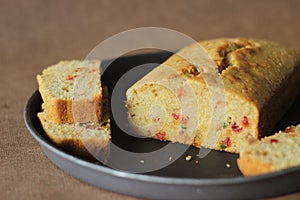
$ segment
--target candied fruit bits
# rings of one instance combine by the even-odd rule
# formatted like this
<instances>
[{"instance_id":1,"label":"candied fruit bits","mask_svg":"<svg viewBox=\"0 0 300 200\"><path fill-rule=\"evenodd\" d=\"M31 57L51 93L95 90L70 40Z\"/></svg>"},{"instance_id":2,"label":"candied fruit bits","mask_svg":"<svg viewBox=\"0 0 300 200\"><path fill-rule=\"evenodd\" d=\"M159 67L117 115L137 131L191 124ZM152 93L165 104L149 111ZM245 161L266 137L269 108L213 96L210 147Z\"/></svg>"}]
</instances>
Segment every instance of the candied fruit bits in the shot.
<instances>
[{"instance_id":1,"label":"candied fruit bits","mask_svg":"<svg viewBox=\"0 0 300 200\"><path fill-rule=\"evenodd\" d=\"M286 128L285 131L286 133L293 132L295 131L295 127L294 126L290 126Z\"/></svg>"},{"instance_id":2,"label":"candied fruit bits","mask_svg":"<svg viewBox=\"0 0 300 200\"><path fill-rule=\"evenodd\" d=\"M238 126L235 121L231 126L232 130L236 133L240 133L243 129L243 128Z\"/></svg>"},{"instance_id":3,"label":"candied fruit bits","mask_svg":"<svg viewBox=\"0 0 300 200\"><path fill-rule=\"evenodd\" d=\"M222 141L220 145L220 148L223 149L224 149L231 146L231 141L230 137L226 137L225 140Z\"/></svg>"},{"instance_id":4,"label":"candied fruit bits","mask_svg":"<svg viewBox=\"0 0 300 200\"><path fill-rule=\"evenodd\" d=\"M280 142L276 139L270 139L270 143L273 144L273 143L277 143Z\"/></svg>"},{"instance_id":5,"label":"candied fruit bits","mask_svg":"<svg viewBox=\"0 0 300 200\"><path fill-rule=\"evenodd\" d=\"M65 78L68 80L73 80L79 76L75 75L69 75Z\"/></svg>"},{"instance_id":6,"label":"candied fruit bits","mask_svg":"<svg viewBox=\"0 0 300 200\"><path fill-rule=\"evenodd\" d=\"M173 113L172 112L172 116L175 120L179 120L180 116L179 114Z\"/></svg>"},{"instance_id":7,"label":"candied fruit bits","mask_svg":"<svg viewBox=\"0 0 300 200\"><path fill-rule=\"evenodd\" d=\"M244 127L249 127L250 123L248 118L249 117L245 116L244 115L242 123Z\"/></svg>"},{"instance_id":8,"label":"candied fruit bits","mask_svg":"<svg viewBox=\"0 0 300 200\"><path fill-rule=\"evenodd\" d=\"M158 131L160 132L156 133L156 137L160 140L163 141L161 140L165 140L166 134L164 131Z\"/></svg>"}]
</instances>

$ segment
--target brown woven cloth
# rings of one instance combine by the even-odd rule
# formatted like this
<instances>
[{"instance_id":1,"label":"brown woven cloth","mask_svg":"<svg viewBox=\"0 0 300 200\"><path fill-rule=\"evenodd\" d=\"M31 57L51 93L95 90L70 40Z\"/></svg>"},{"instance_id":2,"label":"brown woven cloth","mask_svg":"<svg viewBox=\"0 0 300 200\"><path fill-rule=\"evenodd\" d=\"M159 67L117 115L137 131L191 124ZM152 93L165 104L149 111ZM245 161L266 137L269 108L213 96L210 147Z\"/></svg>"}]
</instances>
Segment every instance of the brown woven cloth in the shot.
<instances>
[{"instance_id":1,"label":"brown woven cloth","mask_svg":"<svg viewBox=\"0 0 300 200\"><path fill-rule=\"evenodd\" d=\"M158 26L174 29L190 36L197 40L228 36L233 37L239 36L261 38L276 41L283 44L300 49L300 28L299 24L300 14L300 1L296 0L276 1L268 0L242 1L238 0L174 1L125 1L81 1L81 4L76 4L72 1L21 1L8 1L2 0L0 8L0 123L0 199L136 199L134 198L107 191L84 183L68 175L55 166L44 154L38 144L27 130L23 121L23 108L27 99L37 87L35 76L44 68L63 59L83 59L100 42L112 35L131 28L146 26ZM300 199L300 193L275 198L278 199Z\"/></svg>"}]
</instances>

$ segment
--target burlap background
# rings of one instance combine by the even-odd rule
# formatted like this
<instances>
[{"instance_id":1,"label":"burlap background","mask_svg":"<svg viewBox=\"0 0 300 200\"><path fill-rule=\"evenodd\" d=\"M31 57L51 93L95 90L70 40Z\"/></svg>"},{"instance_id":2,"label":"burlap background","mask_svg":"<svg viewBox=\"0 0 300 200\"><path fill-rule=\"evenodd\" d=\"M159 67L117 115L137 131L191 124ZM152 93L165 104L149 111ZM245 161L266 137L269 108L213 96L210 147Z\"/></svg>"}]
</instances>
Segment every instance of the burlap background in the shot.
<instances>
[{"instance_id":1,"label":"burlap background","mask_svg":"<svg viewBox=\"0 0 300 200\"><path fill-rule=\"evenodd\" d=\"M233 37L237 36L262 38L279 42L300 49L300 28L299 24L300 14L300 1L294 0L280 0L276 1L266 0L257 0L253 1L245 0L167 1L156 0L152 1L82 1L78 4L73 1L10 1L1 0L0 6L0 126L0 199L136 199L107 191L83 183L64 173L48 160L37 143L26 129L23 120L23 108L27 99L37 87L35 76L45 67L62 59L84 58L92 48L108 37L125 30L137 27L148 26L157 26L175 29L192 37L197 40L228 36ZM282 197L277 199L300 199L300 193Z\"/></svg>"}]
</instances>

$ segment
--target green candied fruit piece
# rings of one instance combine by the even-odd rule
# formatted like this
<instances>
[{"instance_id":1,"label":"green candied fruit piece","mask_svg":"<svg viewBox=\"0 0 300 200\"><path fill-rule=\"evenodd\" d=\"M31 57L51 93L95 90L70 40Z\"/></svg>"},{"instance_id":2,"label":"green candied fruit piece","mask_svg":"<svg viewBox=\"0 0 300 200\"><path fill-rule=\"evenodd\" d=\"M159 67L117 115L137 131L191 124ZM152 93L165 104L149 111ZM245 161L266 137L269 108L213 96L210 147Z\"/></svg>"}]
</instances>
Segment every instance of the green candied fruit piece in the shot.
<instances>
[{"instance_id":1,"label":"green candied fruit piece","mask_svg":"<svg viewBox=\"0 0 300 200\"><path fill-rule=\"evenodd\" d=\"M227 146L223 144L221 144L219 145L220 149L222 149L223 150L227 148Z\"/></svg>"},{"instance_id":2,"label":"green candied fruit piece","mask_svg":"<svg viewBox=\"0 0 300 200\"><path fill-rule=\"evenodd\" d=\"M226 129L224 128L228 127L228 123L226 122L224 122L223 125L223 129Z\"/></svg>"}]
</instances>

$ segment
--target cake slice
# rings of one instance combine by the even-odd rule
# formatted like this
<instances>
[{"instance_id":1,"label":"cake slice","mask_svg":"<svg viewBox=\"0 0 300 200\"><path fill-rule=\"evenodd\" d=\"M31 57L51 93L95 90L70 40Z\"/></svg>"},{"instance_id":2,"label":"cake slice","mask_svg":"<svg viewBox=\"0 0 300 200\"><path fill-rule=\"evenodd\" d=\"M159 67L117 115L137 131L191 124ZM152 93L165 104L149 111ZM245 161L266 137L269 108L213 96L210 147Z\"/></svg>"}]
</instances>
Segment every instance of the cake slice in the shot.
<instances>
[{"instance_id":1,"label":"cake slice","mask_svg":"<svg viewBox=\"0 0 300 200\"><path fill-rule=\"evenodd\" d=\"M44 103L42 106L42 112L38 112L38 117L45 132L48 137L55 145L69 153L79 156L79 157L91 159L92 158L96 158L101 161L105 162L109 155L111 134L110 123L110 110L108 94L107 88L103 88L104 95L103 96L103 114L101 122L74 123L68 123L58 124L52 121L48 116L48 111Z\"/></svg>"},{"instance_id":2,"label":"cake slice","mask_svg":"<svg viewBox=\"0 0 300 200\"><path fill-rule=\"evenodd\" d=\"M102 93L100 75L100 61L96 60L88 61L71 60L73 61L62 61L54 65L49 67L43 71L42 75L37 75L37 79L40 93L43 99L48 118L55 123L61 124L64 123L72 123L77 122L81 123L92 122L98 122L101 120L102 110Z\"/></svg>"},{"instance_id":3,"label":"cake slice","mask_svg":"<svg viewBox=\"0 0 300 200\"><path fill-rule=\"evenodd\" d=\"M137 130L140 134L157 139L194 145L194 146L239 153L239 149L250 140L256 140L270 133L278 121L288 109L299 94L300 74L300 55L298 51L282 46L276 43L254 39L229 38L213 39L188 46L172 56L128 89L126 95L129 121ZM220 81L215 77L220 77Z\"/></svg>"},{"instance_id":4,"label":"cake slice","mask_svg":"<svg viewBox=\"0 0 300 200\"><path fill-rule=\"evenodd\" d=\"M242 173L247 176L268 173L296 166L300 166L300 125L295 126L286 127L285 131L281 131L274 135L261 139L261 141L257 141L246 146L242 148L240 154L240 158L237 160L238 166Z\"/></svg>"}]
</instances>

